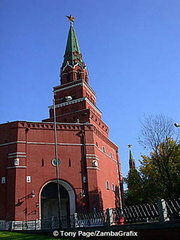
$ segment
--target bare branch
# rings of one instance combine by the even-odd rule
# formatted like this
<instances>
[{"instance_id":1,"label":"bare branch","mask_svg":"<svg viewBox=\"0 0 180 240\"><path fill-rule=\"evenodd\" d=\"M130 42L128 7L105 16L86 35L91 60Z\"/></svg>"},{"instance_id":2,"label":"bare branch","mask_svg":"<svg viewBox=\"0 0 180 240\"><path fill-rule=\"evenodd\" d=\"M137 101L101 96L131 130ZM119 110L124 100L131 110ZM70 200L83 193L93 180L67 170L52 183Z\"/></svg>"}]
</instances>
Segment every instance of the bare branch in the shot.
<instances>
[{"instance_id":1,"label":"bare branch","mask_svg":"<svg viewBox=\"0 0 180 240\"><path fill-rule=\"evenodd\" d=\"M170 118L164 116L164 115L161 114L153 116L145 117L144 118L142 122L141 120L141 130L139 140L140 145L141 145L144 147L146 147L156 152L158 151L158 147L161 143L165 142L168 138L173 138L173 137L175 133L173 122L174 121Z\"/></svg>"}]
</instances>

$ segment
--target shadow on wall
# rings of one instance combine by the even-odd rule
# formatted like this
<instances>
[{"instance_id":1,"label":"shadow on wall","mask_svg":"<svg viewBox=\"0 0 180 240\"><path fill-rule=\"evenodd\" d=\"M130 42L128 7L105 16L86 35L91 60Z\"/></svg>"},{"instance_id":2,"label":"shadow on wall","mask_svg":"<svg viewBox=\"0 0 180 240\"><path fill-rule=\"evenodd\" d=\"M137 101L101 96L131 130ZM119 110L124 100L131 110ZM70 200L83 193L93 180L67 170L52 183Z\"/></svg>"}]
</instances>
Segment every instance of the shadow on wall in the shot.
<instances>
[{"instance_id":1,"label":"shadow on wall","mask_svg":"<svg viewBox=\"0 0 180 240\"><path fill-rule=\"evenodd\" d=\"M101 196L101 194L102 196L101 191L96 188L97 189L93 189L95 190L89 192L89 212L96 212L99 211L103 210L103 201ZM85 195L81 194L80 193L77 197L77 212L80 213L86 213L88 212L87 209L87 205Z\"/></svg>"},{"instance_id":2,"label":"shadow on wall","mask_svg":"<svg viewBox=\"0 0 180 240\"><path fill-rule=\"evenodd\" d=\"M121 207L120 198L120 193L121 195L120 190L118 186L115 186L114 192L115 196L115 208L117 208Z\"/></svg>"}]
</instances>

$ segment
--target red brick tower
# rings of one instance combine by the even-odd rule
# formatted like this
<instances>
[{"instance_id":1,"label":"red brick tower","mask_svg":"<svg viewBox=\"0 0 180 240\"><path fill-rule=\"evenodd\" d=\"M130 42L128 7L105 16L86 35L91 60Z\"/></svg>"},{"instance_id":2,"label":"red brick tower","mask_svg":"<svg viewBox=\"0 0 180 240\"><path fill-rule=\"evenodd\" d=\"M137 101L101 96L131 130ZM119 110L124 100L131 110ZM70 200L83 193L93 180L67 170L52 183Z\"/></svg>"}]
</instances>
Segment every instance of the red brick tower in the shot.
<instances>
[{"instance_id":1,"label":"red brick tower","mask_svg":"<svg viewBox=\"0 0 180 240\"><path fill-rule=\"evenodd\" d=\"M1 180L0 187L1 194L0 203L0 219L7 220L32 220L53 217L58 215L58 185L60 194L60 212L61 216L70 219L70 215L76 212L88 212L117 207L121 206L121 196L120 185L122 178L120 171L120 163L118 155L118 147L108 138L108 127L101 119L102 115L100 111L96 106L96 99L95 94L88 84L88 74L86 66L83 61L75 31L71 21L65 53L60 75L61 85L54 87L54 105L50 107L50 117L42 122L31 122L21 121L8 123L0 125L0 151L1 155L0 162L1 166L0 175ZM53 160L58 157L61 163L56 167Z\"/></svg>"},{"instance_id":2,"label":"red brick tower","mask_svg":"<svg viewBox=\"0 0 180 240\"><path fill-rule=\"evenodd\" d=\"M96 106L96 99L95 92L91 88L88 83L88 72L85 64L82 58L78 42L74 28L71 23L69 31L67 43L65 52L64 59L61 69L60 76L61 85L54 87L54 93L56 113L56 118L57 122L63 122L74 123L78 122L83 123L91 123L97 127L105 136L108 136L108 126L101 120L102 114ZM53 105L50 108L50 118L44 121L54 121Z\"/></svg>"}]
</instances>

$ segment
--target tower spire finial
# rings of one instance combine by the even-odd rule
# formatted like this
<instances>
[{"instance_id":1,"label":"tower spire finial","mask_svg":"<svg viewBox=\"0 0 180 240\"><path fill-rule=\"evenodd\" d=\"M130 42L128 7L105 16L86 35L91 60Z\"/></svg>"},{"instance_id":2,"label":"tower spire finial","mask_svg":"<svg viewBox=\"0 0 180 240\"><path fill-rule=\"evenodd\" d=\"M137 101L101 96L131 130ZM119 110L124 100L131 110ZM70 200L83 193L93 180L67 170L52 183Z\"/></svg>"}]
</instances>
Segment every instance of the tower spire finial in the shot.
<instances>
[{"instance_id":1,"label":"tower spire finial","mask_svg":"<svg viewBox=\"0 0 180 240\"><path fill-rule=\"evenodd\" d=\"M71 15L71 14L68 16L66 16L70 22L70 24L72 27L75 19L76 18Z\"/></svg>"}]
</instances>

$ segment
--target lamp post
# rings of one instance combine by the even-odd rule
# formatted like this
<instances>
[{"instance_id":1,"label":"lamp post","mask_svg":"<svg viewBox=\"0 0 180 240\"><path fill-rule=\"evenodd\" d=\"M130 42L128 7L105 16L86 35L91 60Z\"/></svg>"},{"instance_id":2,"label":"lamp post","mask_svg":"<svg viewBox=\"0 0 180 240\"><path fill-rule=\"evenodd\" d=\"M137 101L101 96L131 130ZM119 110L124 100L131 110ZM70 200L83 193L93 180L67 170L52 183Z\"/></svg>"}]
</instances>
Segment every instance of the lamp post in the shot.
<instances>
[{"instance_id":1,"label":"lamp post","mask_svg":"<svg viewBox=\"0 0 180 240\"><path fill-rule=\"evenodd\" d=\"M58 216L59 224L59 228L60 230L62 226L61 225L61 212L60 212L61 210L60 195L59 177L59 167L58 169L60 162L59 158L58 160L58 156L57 139L57 126L56 119L55 102L55 97L54 95L53 103L54 119L54 139L55 155L55 159L52 160L52 164L56 167L56 173L57 185L58 201Z\"/></svg>"}]
</instances>

